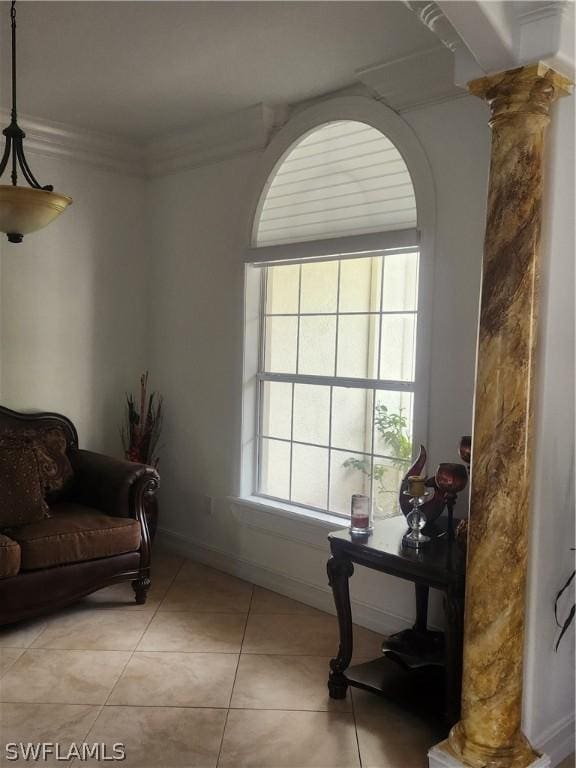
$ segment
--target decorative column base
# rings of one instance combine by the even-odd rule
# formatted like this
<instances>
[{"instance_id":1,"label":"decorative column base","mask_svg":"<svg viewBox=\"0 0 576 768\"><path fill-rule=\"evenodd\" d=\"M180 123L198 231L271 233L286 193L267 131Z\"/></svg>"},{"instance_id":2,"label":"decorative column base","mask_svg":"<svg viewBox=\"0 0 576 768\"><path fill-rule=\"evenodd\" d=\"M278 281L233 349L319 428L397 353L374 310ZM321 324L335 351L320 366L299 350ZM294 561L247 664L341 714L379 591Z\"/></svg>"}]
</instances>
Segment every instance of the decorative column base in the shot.
<instances>
[{"instance_id":1,"label":"decorative column base","mask_svg":"<svg viewBox=\"0 0 576 768\"><path fill-rule=\"evenodd\" d=\"M469 768L469 766L460 761L449 748L448 739L430 748L428 754L429 768ZM524 768L551 768L551 760L548 755L542 754Z\"/></svg>"}]
</instances>

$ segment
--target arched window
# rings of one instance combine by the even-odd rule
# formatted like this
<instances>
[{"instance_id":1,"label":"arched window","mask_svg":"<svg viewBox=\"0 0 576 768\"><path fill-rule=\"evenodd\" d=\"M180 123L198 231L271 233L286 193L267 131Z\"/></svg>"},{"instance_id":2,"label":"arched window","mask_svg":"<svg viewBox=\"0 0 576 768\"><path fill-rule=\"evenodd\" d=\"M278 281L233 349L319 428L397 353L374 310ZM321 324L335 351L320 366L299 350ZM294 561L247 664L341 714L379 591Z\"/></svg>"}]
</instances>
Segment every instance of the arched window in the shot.
<instances>
[{"instance_id":1,"label":"arched window","mask_svg":"<svg viewBox=\"0 0 576 768\"><path fill-rule=\"evenodd\" d=\"M418 309L419 243L415 192L407 165L394 143L371 124L354 120L337 120L318 125L291 144L277 162L264 185L254 219L249 261L251 293L258 296L258 350L255 388L254 470L250 494L265 499L268 504L280 503L332 515L349 516L351 495L360 492L372 498L376 518L397 514L399 481L410 463L412 452Z\"/></svg>"},{"instance_id":2,"label":"arched window","mask_svg":"<svg viewBox=\"0 0 576 768\"><path fill-rule=\"evenodd\" d=\"M263 198L261 210L256 223L256 244L262 246L416 227L416 205L413 186L406 164L395 146L380 131L364 123L349 120L329 123L314 129L294 145L281 161Z\"/></svg>"}]
</instances>

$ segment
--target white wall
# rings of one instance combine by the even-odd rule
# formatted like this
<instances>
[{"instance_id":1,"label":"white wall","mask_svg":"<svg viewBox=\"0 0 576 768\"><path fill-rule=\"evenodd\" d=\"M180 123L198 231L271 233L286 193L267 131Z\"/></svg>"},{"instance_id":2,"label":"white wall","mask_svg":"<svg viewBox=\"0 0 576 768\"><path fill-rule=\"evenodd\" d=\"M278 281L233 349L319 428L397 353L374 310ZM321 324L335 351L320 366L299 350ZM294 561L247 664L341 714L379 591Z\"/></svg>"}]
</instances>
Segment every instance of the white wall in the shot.
<instances>
[{"instance_id":1,"label":"white wall","mask_svg":"<svg viewBox=\"0 0 576 768\"><path fill-rule=\"evenodd\" d=\"M0 386L0 403L13 409L54 410L70 416L79 430L81 446L121 454L118 432L125 390L137 388L139 374L146 365L145 348L148 317L147 290L147 260L144 210L145 180L119 175L84 164L30 154L29 161L38 179L73 197L74 204L46 229L26 237L22 244L1 243L1 286L0 315L2 371Z\"/></svg>"},{"instance_id":2,"label":"white wall","mask_svg":"<svg viewBox=\"0 0 576 768\"><path fill-rule=\"evenodd\" d=\"M440 461L459 461L458 450L460 436L471 433L482 251L484 235L490 135L488 126L489 108L479 99L467 97L428 107L405 112L403 116L415 131L423 145L431 165L436 189L436 259L433 290L432 347L430 378L430 398L428 440L432 471Z\"/></svg>"},{"instance_id":3,"label":"white wall","mask_svg":"<svg viewBox=\"0 0 576 768\"><path fill-rule=\"evenodd\" d=\"M549 153L542 248L542 295L535 419L536 446L530 559L528 616L525 657L525 700L524 725L526 733L536 745L545 747L555 762L574 751L574 626L565 636L557 654L552 649L560 631L555 624L553 609L555 595L574 568L574 553L569 550L574 544L574 441L575 343L574 330L575 242L574 223L575 155L574 151L575 127L573 98L568 97L556 105L549 136ZM574 597L574 588L563 596L561 616L566 616Z\"/></svg>"},{"instance_id":4,"label":"white wall","mask_svg":"<svg viewBox=\"0 0 576 768\"><path fill-rule=\"evenodd\" d=\"M170 538L191 553L324 607L331 605L324 571L327 554L326 529L291 522L230 505L228 497L236 492L242 364L242 268L245 198L253 194L251 176L257 170L257 153L151 181L150 205L156 216L155 258L151 262L154 312L151 366L168 403L161 466L163 476L161 526L177 535ZM468 97L453 102L416 110L404 115L417 134L429 158L436 183L438 223L434 290L435 302L432 333L432 369L429 441L431 471L440 460L456 460L459 437L471 430L476 327L488 163L489 134L483 103ZM352 584L362 620L373 627L400 626L413 615L412 585L359 571ZM437 604L434 617L440 620Z\"/></svg>"}]
</instances>

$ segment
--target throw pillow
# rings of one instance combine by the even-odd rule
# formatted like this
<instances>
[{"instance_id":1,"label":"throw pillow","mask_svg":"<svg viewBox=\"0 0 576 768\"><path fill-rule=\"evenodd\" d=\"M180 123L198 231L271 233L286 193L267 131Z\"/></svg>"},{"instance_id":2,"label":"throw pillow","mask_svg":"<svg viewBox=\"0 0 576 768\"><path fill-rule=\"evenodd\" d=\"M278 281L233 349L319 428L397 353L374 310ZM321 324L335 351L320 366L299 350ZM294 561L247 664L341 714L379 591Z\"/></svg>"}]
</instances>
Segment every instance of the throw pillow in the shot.
<instances>
[{"instance_id":1,"label":"throw pillow","mask_svg":"<svg viewBox=\"0 0 576 768\"><path fill-rule=\"evenodd\" d=\"M36 452L39 466L40 476L45 492L49 494L63 490L73 477L73 470L67 455L67 442L63 429L59 427L44 429L30 430L29 434Z\"/></svg>"},{"instance_id":2,"label":"throw pillow","mask_svg":"<svg viewBox=\"0 0 576 768\"><path fill-rule=\"evenodd\" d=\"M43 497L43 491L36 452L27 442L4 441L0 448L0 528L10 528L41 520L48 515L48 507Z\"/></svg>"},{"instance_id":3,"label":"throw pillow","mask_svg":"<svg viewBox=\"0 0 576 768\"><path fill-rule=\"evenodd\" d=\"M27 444L36 452L41 485L45 494L49 495L63 490L73 477L73 470L67 455L67 443L65 433L60 426L44 428L40 427L6 431L0 435L0 449L4 446Z\"/></svg>"}]
</instances>

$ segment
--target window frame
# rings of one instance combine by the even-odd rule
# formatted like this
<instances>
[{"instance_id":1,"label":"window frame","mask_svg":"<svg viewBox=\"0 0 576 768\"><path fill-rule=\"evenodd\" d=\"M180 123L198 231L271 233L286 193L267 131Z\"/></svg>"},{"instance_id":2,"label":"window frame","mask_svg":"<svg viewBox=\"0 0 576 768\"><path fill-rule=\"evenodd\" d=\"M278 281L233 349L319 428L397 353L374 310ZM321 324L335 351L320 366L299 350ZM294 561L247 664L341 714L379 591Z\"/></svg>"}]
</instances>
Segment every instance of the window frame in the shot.
<instances>
[{"instance_id":1,"label":"window frame","mask_svg":"<svg viewBox=\"0 0 576 768\"><path fill-rule=\"evenodd\" d=\"M413 455L420 444L427 442L429 419L428 403L429 395L431 349L432 280L434 268L435 236L435 196L432 176L426 155L411 127L402 117L381 103L365 96L343 96L321 102L299 112L278 131L261 157L252 181L253 195L246 198L243 303L244 334L241 405L239 412L240 439L236 451L237 481L233 499L269 513L276 509L280 515L293 514L329 525L338 519L333 514L253 495L256 489L258 416L257 407L258 370L261 326L260 266L264 263L276 263L300 261L307 256L311 258L358 255L395 248L416 247L419 252L419 267L413 423ZM276 169L296 142L309 132L328 122L346 119L364 122L379 130L393 142L405 160L413 182L417 208L417 227L405 230L393 230L313 241L258 247L254 245L259 213Z\"/></svg>"}]
</instances>

